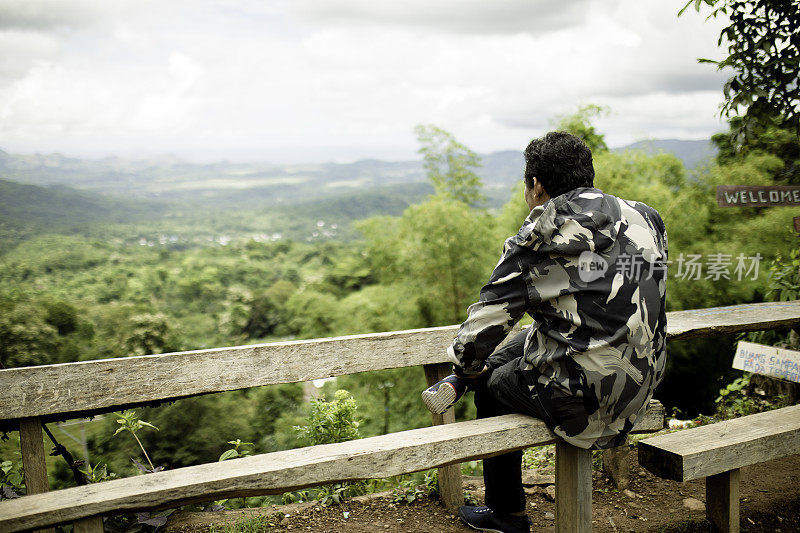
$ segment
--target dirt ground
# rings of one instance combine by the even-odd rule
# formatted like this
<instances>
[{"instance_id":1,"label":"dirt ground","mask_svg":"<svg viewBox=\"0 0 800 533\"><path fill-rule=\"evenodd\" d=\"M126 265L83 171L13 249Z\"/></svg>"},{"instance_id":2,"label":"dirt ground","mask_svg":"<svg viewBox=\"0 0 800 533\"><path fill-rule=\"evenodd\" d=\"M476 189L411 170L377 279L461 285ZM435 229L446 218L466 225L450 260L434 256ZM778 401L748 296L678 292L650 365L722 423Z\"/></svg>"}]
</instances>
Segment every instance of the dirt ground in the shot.
<instances>
[{"instance_id":1,"label":"dirt ground","mask_svg":"<svg viewBox=\"0 0 800 533\"><path fill-rule=\"evenodd\" d=\"M246 514L269 514L274 526L266 531L309 531L323 533L353 532L463 533L471 530L436 501L424 500L408 504L392 503L391 493L351 499L337 506L324 507L316 503L211 513L174 513L162 531L166 533L199 533L209 531L213 523L220 530L223 523L230 523ZM594 472L592 513L593 531L603 533L634 532L700 532L713 531L704 514L705 486L703 480L682 483L658 479L638 466L635 449L631 449L628 459L631 470L631 482L627 491L620 491L600 472ZM800 455L741 469L741 532L800 532ZM554 504L545 485L528 487L528 512L533 522L532 531L554 531ZM478 501L482 501L483 487L479 479L470 478L465 484ZM539 474L548 475L553 473L540 469Z\"/></svg>"}]
</instances>

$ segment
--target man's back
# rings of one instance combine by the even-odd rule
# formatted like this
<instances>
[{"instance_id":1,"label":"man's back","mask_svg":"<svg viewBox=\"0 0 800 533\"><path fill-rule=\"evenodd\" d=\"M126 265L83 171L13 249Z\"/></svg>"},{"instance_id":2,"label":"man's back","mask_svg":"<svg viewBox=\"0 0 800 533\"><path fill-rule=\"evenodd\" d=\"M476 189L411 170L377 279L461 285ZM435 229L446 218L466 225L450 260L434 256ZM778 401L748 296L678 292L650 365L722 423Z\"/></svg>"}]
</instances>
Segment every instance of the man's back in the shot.
<instances>
[{"instance_id":1,"label":"man's back","mask_svg":"<svg viewBox=\"0 0 800 533\"><path fill-rule=\"evenodd\" d=\"M521 370L538 370L537 379L528 385L536 388L544 406L557 424L556 432L572 443L581 446L609 447L617 444L643 411L655 387L662 379L665 357L665 305L667 245L664 224L657 212L643 203L623 200L593 188L578 188L557 197L534 209L518 234L507 241L505 252L527 267L528 314L535 320L527 338Z\"/></svg>"}]
</instances>

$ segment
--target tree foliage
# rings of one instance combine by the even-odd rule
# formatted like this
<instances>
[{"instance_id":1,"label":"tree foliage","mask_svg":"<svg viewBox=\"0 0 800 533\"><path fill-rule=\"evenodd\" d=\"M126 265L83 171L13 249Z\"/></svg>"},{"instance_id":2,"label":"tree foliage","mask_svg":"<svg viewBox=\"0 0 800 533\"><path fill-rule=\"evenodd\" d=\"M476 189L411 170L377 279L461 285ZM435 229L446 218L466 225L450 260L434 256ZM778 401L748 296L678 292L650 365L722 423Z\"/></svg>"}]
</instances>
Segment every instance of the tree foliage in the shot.
<instances>
[{"instance_id":1,"label":"tree foliage","mask_svg":"<svg viewBox=\"0 0 800 533\"><path fill-rule=\"evenodd\" d=\"M564 131L572 134L580 138L589 147L593 154L609 150L602 134L598 133L591 121L595 118L608 114L608 108L593 104L588 104L579 107L574 113L558 117L554 127L558 131Z\"/></svg>"},{"instance_id":2,"label":"tree foliage","mask_svg":"<svg viewBox=\"0 0 800 533\"><path fill-rule=\"evenodd\" d=\"M356 401L347 390L340 389L335 392L333 400L328 401L323 398L311 401L311 409L306 424L295 428L304 440L310 445L338 443L360 438Z\"/></svg>"},{"instance_id":3,"label":"tree foliage","mask_svg":"<svg viewBox=\"0 0 800 533\"><path fill-rule=\"evenodd\" d=\"M493 233L493 220L489 215L470 209L468 205L447 196L435 195L423 203L409 207L400 218L367 220L360 226L365 235L369 252L375 250L376 265L381 271L381 280L386 283L400 283L399 287L403 287L401 297L417 303L424 327L457 323L465 318L466 307L477 298L479 289L488 277L501 249L501 243L494 242Z\"/></svg>"},{"instance_id":4,"label":"tree foliage","mask_svg":"<svg viewBox=\"0 0 800 533\"><path fill-rule=\"evenodd\" d=\"M423 163L428 177L433 184L437 194L447 196L473 207L480 205L486 199L481 191L482 184L479 176L473 171L481 165L478 155L456 140L452 134L434 125L418 125L414 128L420 145L419 152L423 157Z\"/></svg>"},{"instance_id":5,"label":"tree foliage","mask_svg":"<svg viewBox=\"0 0 800 533\"><path fill-rule=\"evenodd\" d=\"M728 117L740 114L740 109L745 110L736 132L738 145L755 134L753 128L766 117L782 117L784 124L800 134L800 16L800 10L795 0L689 0L679 15L692 5L698 12L704 4L712 8L709 18L721 16L727 17L731 23L720 32L718 44L726 43L728 56L722 60L702 59L698 61L717 65L719 70L729 68L735 71L724 87L725 101L722 105L721 114Z\"/></svg>"},{"instance_id":6,"label":"tree foliage","mask_svg":"<svg viewBox=\"0 0 800 533\"><path fill-rule=\"evenodd\" d=\"M743 121L742 117L733 117L730 121L730 133L719 133L712 136L712 141L718 148L717 162L720 166L740 164L752 156L761 155L770 155L776 157L781 161L783 165L776 165L770 177L775 184L790 185L800 184L800 138L795 131L782 127L781 120L771 117L763 117L759 122L751 124L750 130L752 134L742 143L737 144L736 137L736 132L741 130Z\"/></svg>"}]
</instances>

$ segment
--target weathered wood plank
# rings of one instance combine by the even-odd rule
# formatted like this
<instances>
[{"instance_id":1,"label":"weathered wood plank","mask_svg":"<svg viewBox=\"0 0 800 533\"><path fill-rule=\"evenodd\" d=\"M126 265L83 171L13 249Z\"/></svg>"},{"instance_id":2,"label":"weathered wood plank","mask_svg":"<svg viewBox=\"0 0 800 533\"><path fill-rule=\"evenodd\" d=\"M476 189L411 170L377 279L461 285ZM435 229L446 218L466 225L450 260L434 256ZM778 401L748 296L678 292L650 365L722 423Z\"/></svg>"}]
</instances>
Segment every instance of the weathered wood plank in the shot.
<instances>
[{"instance_id":1,"label":"weathered wood plank","mask_svg":"<svg viewBox=\"0 0 800 533\"><path fill-rule=\"evenodd\" d=\"M452 341L458 326L443 327L311 340L283 342L153 355L0 370L0 387L12 401L0 401L0 421L40 415L45 420L82 416L153 402L172 400L190 396L281 383L299 382L359 372L448 362L445 349ZM800 301L791 301L733 306L667 313L667 333L670 340L800 325Z\"/></svg>"},{"instance_id":2,"label":"weathered wood plank","mask_svg":"<svg viewBox=\"0 0 800 533\"><path fill-rule=\"evenodd\" d=\"M678 481L686 481L705 477L745 466L800 453L800 404L780 409L766 412L641 440L638 446L640 464L658 476Z\"/></svg>"},{"instance_id":3,"label":"weathered wood plank","mask_svg":"<svg viewBox=\"0 0 800 533\"><path fill-rule=\"evenodd\" d=\"M320 339L271 343L224 348L0 370L0 387L6 400L0 401L0 420L59 413L74 413L103 409L107 410L129 405L272 384L299 382L359 372L446 362L445 350L455 336L456 326Z\"/></svg>"},{"instance_id":4,"label":"weathered wood plank","mask_svg":"<svg viewBox=\"0 0 800 533\"><path fill-rule=\"evenodd\" d=\"M456 510L464 503L463 488L460 463L441 467L438 470L438 477L441 499L446 508L452 510ZM425 365L424 369L428 386L433 385L451 373L452 365L445 363ZM455 417L454 410L451 409L442 415L432 414L432 419L433 425L439 425L453 423L455 422Z\"/></svg>"},{"instance_id":5,"label":"weathered wood plank","mask_svg":"<svg viewBox=\"0 0 800 533\"><path fill-rule=\"evenodd\" d=\"M575 447L560 440L556 445L556 464L555 468L556 492L556 531L560 533L589 533L592 529L591 513L592 503L592 451Z\"/></svg>"},{"instance_id":6,"label":"weathered wood plank","mask_svg":"<svg viewBox=\"0 0 800 533\"><path fill-rule=\"evenodd\" d=\"M740 529L739 493L740 481L740 469L730 471L706 477L706 513L708 520L716 526L718 531L728 533L738 533Z\"/></svg>"},{"instance_id":7,"label":"weathered wood plank","mask_svg":"<svg viewBox=\"0 0 800 533\"><path fill-rule=\"evenodd\" d=\"M46 466L46 458L44 448L42 426L38 417L21 419L19 423L20 437L20 449L22 457L24 472L24 479L27 493L32 495L49 492L49 485ZM38 533L55 533L53 528L38 530Z\"/></svg>"},{"instance_id":8,"label":"weathered wood plank","mask_svg":"<svg viewBox=\"0 0 800 533\"><path fill-rule=\"evenodd\" d=\"M296 449L189 467L78 487L0 502L0 531L14 531L56 524L105 513L167 507L225 498L281 493L301 488L347 480L387 477L491 456L531 446L553 443L557 439L542 421L523 415L507 415L499 417L462 422L412 430L347 442ZM646 417L636 431L651 431L661 427L662 421L655 427L647 425L651 417ZM663 413L663 408L655 401L651 408Z\"/></svg>"},{"instance_id":9,"label":"weathered wood plank","mask_svg":"<svg viewBox=\"0 0 800 533\"><path fill-rule=\"evenodd\" d=\"M709 308L696 310L678 311L667 313L667 334L669 340L678 340L750 331L773 329L784 327L795 327L800 325L800 300L761 303Z\"/></svg>"}]
</instances>

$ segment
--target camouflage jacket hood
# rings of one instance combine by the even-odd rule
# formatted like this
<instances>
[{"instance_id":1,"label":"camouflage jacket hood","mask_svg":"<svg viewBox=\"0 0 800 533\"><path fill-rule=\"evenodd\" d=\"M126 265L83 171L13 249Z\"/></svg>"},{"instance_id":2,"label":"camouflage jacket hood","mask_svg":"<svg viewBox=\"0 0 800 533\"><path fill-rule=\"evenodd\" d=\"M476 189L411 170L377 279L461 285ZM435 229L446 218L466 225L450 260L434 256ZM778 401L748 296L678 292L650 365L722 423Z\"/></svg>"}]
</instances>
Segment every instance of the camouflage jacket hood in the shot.
<instances>
[{"instance_id":1,"label":"camouflage jacket hood","mask_svg":"<svg viewBox=\"0 0 800 533\"><path fill-rule=\"evenodd\" d=\"M535 207L528 216L518 234L511 238L516 245L528 247L539 252L577 256L586 251L592 252L607 249L616 240L619 228L622 221L614 216L615 209L610 203L611 197L594 188L583 188L574 190L551 199L543 205Z\"/></svg>"},{"instance_id":2,"label":"camouflage jacket hood","mask_svg":"<svg viewBox=\"0 0 800 533\"><path fill-rule=\"evenodd\" d=\"M665 226L657 212L646 204L621 199L594 188L578 188L556 197L533 209L518 233L505 241L503 254L476 303L471 306L448 354L464 373L480 371L495 348L526 312L533 318L519 365L531 393L537 394L556 433L576 446L602 448L618 445L644 412L655 387L662 380L666 350L666 319L665 308L667 241Z\"/></svg>"}]
</instances>

